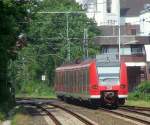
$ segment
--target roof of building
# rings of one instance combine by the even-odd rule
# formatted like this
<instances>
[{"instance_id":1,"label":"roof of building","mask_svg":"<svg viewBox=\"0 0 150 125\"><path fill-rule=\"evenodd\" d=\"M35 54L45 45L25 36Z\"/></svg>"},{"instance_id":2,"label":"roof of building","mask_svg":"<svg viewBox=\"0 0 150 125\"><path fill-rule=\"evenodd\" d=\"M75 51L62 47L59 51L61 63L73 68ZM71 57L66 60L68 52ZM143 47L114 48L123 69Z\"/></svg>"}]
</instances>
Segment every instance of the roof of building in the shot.
<instances>
[{"instance_id":1,"label":"roof of building","mask_svg":"<svg viewBox=\"0 0 150 125\"><path fill-rule=\"evenodd\" d=\"M120 11L122 17L130 17L139 16L140 12L144 9L144 5L146 4L150 4L150 0L120 0L121 4L120 2L121 6L120 4L121 11L120 9L121 13Z\"/></svg>"}]
</instances>

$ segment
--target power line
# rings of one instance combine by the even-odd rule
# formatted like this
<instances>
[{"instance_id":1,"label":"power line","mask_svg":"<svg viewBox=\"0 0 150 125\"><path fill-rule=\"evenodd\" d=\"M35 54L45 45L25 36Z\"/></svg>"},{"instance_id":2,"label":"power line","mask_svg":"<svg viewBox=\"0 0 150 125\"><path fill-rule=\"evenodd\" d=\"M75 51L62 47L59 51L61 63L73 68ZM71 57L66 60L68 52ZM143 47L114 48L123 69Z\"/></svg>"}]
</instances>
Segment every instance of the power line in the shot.
<instances>
[{"instance_id":1,"label":"power line","mask_svg":"<svg viewBox=\"0 0 150 125\"><path fill-rule=\"evenodd\" d=\"M39 11L41 12L37 12L35 13L42 14L80 14L93 13L101 13L103 12L99 11L94 12L96 11L91 12L87 11Z\"/></svg>"}]
</instances>

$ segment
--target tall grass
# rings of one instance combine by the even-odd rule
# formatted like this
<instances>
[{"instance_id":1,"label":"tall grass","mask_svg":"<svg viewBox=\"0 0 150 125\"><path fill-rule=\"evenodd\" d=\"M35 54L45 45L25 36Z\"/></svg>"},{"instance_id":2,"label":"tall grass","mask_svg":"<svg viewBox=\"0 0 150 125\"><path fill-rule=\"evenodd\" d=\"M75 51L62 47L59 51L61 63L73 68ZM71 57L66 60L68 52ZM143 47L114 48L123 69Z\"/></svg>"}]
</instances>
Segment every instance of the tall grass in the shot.
<instances>
[{"instance_id":1,"label":"tall grass","mask_svg":"<svg viewBox=\"0 0 150 125\"><path fill-rule=\"evenodd\" d=\"M22 83L21 89L19 90L17 90L16 95L19 96L25 96L40 97L55 97L55 93L53 88L52 86L48 86L46 83L42 83L37 81L38 82L32 81L31 81L27 83Z\"/></svg>"},{"instance_id":2,"label":"tall grass","mask_svg":"<svg viewBox=\"0 0 150 125\"><path fill-rule=\"evenodd\" d=\"M143 82L137 86L135 90L131 93L129 95L128 99L131 100L141 100L150 101L150 81L145 81Z\"/></svg>"}]
</instances>

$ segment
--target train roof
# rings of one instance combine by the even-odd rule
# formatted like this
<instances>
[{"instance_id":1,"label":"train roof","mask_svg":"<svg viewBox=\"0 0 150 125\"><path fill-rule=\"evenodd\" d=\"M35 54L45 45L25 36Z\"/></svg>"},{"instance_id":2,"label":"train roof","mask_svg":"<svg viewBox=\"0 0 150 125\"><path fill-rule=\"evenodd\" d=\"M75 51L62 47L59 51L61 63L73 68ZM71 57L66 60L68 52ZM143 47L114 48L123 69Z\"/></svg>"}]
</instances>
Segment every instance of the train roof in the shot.
<instances>
[{"instance_id":1,"label":"train roof","mask_svg":"<svg viewBox=\"0 0 150 125\"><path fill-rule=\"evenodd\" d=\"M100 54L102 55L98 55L97 54L96 59L89 59L81 61L77 60L76 63L69 64L65 64L57 68L56 67L56 71L61 70L68 70L77 69L89 67L92 63L96 63L96 66L105 67L105 66L110 67L115 66L119 66L119 64L118 55L114 54Z\"/></svg>"},{"instance_id":2,"label":"train roof","mask_svg":"<svg viewBox=\"0 0 150 125\"><path fill-rule=\"evenodd\" d=\"M66 64L61 66L57 68L56 67L56 71L61 70L69 70L76 69L89 67L92 63L96 62L95 59L89 59L91 60L87 60L81 61L79 64L79 62L71 64Z\"/></svg>"}]
</instances>

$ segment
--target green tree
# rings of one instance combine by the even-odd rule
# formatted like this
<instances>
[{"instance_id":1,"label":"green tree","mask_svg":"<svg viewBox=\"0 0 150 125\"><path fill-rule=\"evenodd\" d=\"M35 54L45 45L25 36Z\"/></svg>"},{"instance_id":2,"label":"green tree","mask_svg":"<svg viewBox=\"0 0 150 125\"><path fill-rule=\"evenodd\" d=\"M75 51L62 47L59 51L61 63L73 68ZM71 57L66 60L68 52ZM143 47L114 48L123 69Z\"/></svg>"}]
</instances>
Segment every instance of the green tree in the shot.
<instances>
[{"instance_id":1,"label":"green tree","mask_svg":"<svg viewBox=\"0 0 150 125\"><path fill-rule=\"evenodd\" d=\"M37 11L40 12L46 11L51 12L67 12L84 11L80 5L73 0L44 0L35 6L37 10L31 9L30 14L30 19L27 24L28 28L27 29L27 37L29 42L28 47L25 48L20 52L18 60L16 62L17 69L20 69L17 74L17 88L22 87L22 82L27 83L33 83L30 81L39 81L35 83L41 82L41 75L45 74L48 78L46 82L49 85L51 85L54 77L54 69L59 65L67 62L68 60L67 58L68 48L70 45L70 56L72 61L78 58L83 58L83 40L84 28L88 29L89 43L89 55L91 56L96 54L98 49L94 46L92 37L98 35L102 32L97 28L96 23L92 20L87 18L86 14L82 13L68 13L68 15L65 13L49 13L51 14L36 13ZM68 22L68 39L67 39L67 20ZM22 60L24 57L24 61Z\"/></svg>"},{"instance_id":2,"label":"green tree","mask_svg":"<svg viewBox=\"0 0 150 125\"><path fill-rule=\"evenodd\" d=\"M86 14L76 13L62 14L64 13L56 13L46 14L36 13L31 20L30 24L29 25L29 29L28 36L32 39L32 43L35 44L39 44L43 43L50 46L51 45L50 53L55 53L62 57L66 60L67 54L68 43L67 38L67 21L68 21L68 35L71 48L71 60L73 60L77 57L81 57L83 56L83 52L82 48L83 40L84 29L86 28L88 29L89 43L89 52L91 55L96 53L95 48L93 45L93 41L92 38L96 35L100 35L100 31L97 27L95 22L94 24L94 21L87 18ZM81 7L73 0L65 0L57 1L59 0L54 0L48 1L50 0L44 0L41 4L38 9L39 12L47 11L50 12L68 12L83 11ZM67 20L67 16L68 16L68 20ZM47 44L44 43L49 43Z\"/></svg>"},{"instance_id":3,"label":"green tree","mask_svg":"<svg viewBox=\"0 0 150 125\"><path fill-rule=\"evenodd\" d=\"M12 106L13 100L12 98L10 89L11 85L9 82L8 75L8 65L10 60L16 58L16 54L19 49L16 45L17 37L22 30L21 30L24 25L19 25L18 23L19 21L23 21L27 11L26 10L25 6L19 2L17 2L13 0L0 0L0 111L2 110L7 111L5 110ZM20 44L18 41L18 45Z\"/></svg>"}]
</instances>

